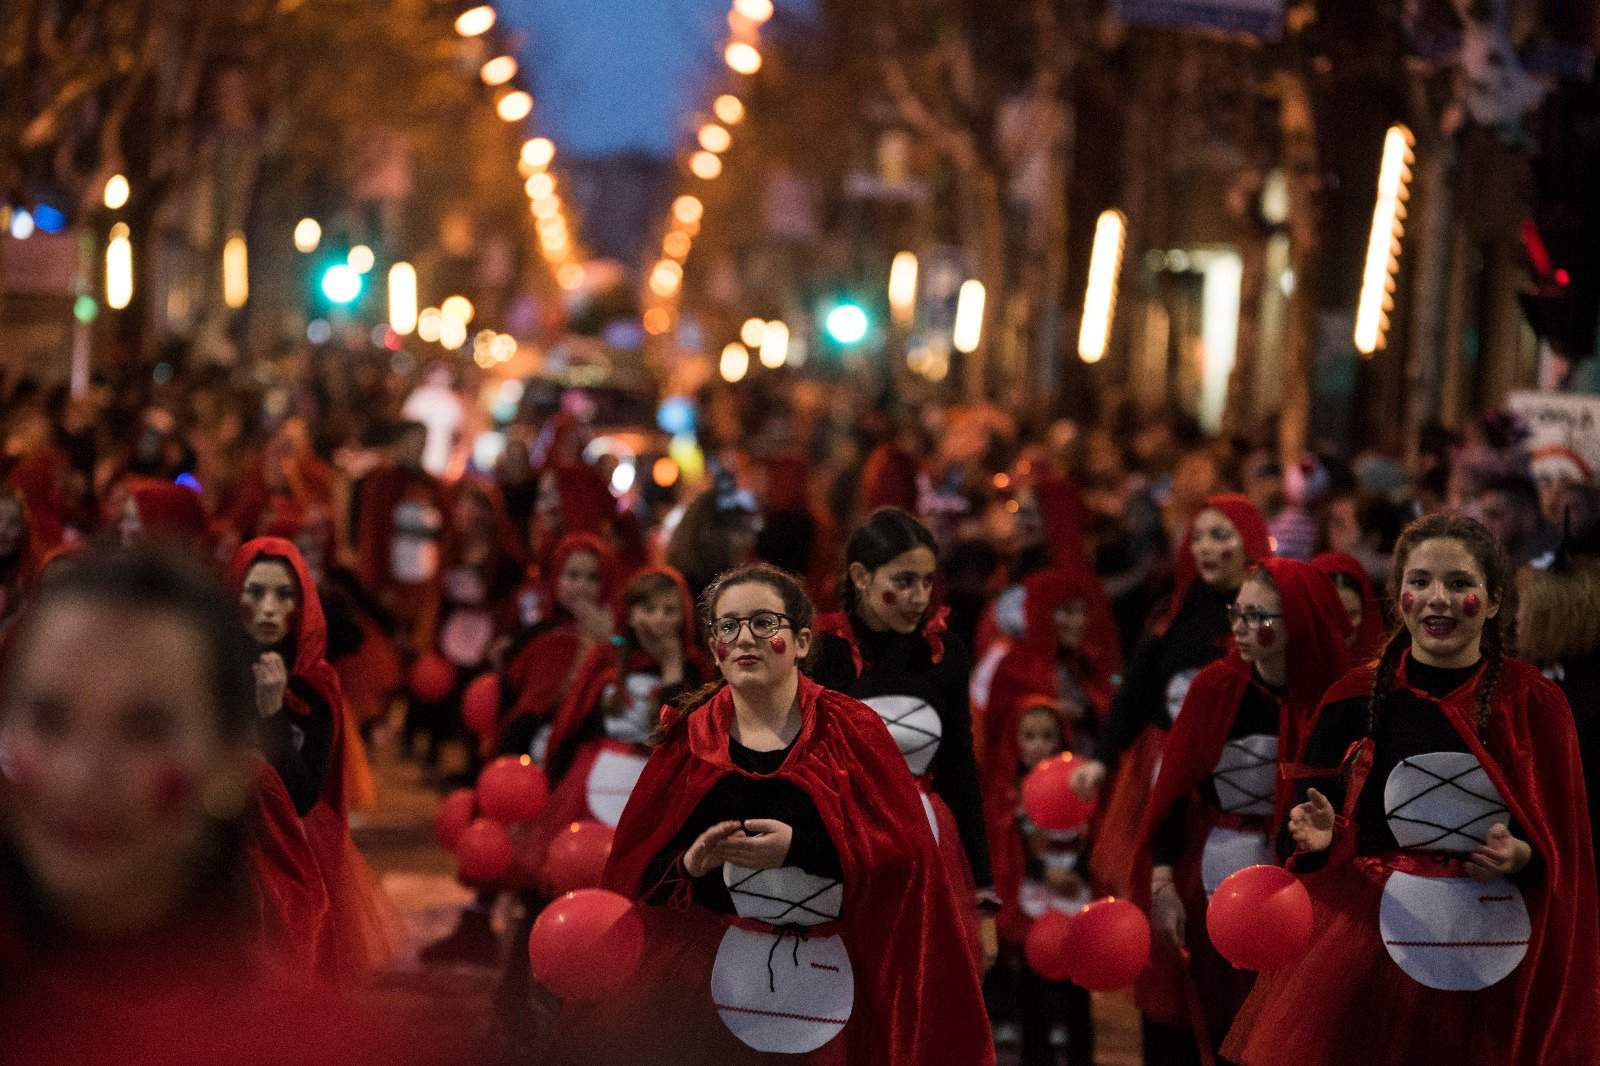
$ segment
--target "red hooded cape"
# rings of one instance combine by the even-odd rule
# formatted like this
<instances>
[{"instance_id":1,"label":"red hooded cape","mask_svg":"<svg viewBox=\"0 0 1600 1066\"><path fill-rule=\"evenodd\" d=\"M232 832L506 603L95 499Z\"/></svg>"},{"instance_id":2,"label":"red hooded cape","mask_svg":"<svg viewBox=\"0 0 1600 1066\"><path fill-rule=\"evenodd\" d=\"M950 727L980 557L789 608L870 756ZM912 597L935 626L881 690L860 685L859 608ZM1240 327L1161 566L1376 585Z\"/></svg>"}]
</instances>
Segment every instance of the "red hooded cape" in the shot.
<instances>
[{"instance_id":1,"label":"red hooded cape","mask_svg":"<svg viewBox=\"0 0 1600 1066\"><path fill-rule=\"evenodd\" d=\"M614 565L612 552L599 537L584 532L566 535L557 545L539 577L546 617L555 623L528 642L507 667L505 677L509 690L516 694L511 711L505 716L507 720L525 715L540 717L551 715L559 709L575 677L586 641L556 599L556 588L560 573L568 557L581 551L595 554L599 562L601 580L600 599L605 604L612 596Z\"/></svg>"},{"instance_id":2,"label":"red hooded cape","mask_svg":"<svg viewBox=\"0 0 1600 1066\"><path fill-rule=\"evenodd\" d=\"M1363 607L1363 616L1351 646L1351 662L1358 663L1376 661L1388 636L1385 613L1366 568L1354 556L1340 552L1327 552L1317 556L1311 561L1313 565L1331 578L1337 573L1354 581L1360 591Z\"/></svg>"},{"instance_id":3,"label":"red hooded cape","mask_svg":"<svg viewBox=\"0 0 1600 1066\"><path fill-rule=\"evenodd\" d=\"M1021 890L1025 878L1027 844L1019 827L1017 814L1021 801L1020 755L1013 762L1015 769L1009 781L985 782L985 814L995 892L1003 906L997 920L1000 937L1009 944L1022 946L1033 921L1021 908ZM1055 716L1063 739L1068 735L1069 723L1062 718L1054 700L1041 694L1023 695L1016 705L1013 716L1013 733L1022 716L1037 708L1043 708ZM1079 875L1087 879L1088 870L1080 870Z\"/></svg>"},{"instance_id":4,"label":"red hooded cape","mask_svg":"<svg viewBox=\"0 0 1600 1066\"><path fill-rule=\"evenodd\" d=\"M846 1062L892 1066L985 1065L995 1058L975 968L961 941L962 919L906 763L878 716L859 702L800 677L798 697L803 723L785 763L774 775L800 787L814 803L840 855L844 874L843 935L857 980L855 1006L842 1035ZM646 868L665 848L713 784L724 775L741 773L729 756L729 726L734 710L731 690L724 688L710 702L688 714L651 758L618 827L604 886L636 899L653 888L644 882ZM706 980L698 992L707 1026L719 1029ZM707 951L714 952L722 923L716 923ZM636 992L648 1001L650 988Z\"/></svg>"},{"instance_id":5,"label":"red hooded cape","mask_svg":"<svg viewBox=\"0 0 1600 1066\"><path fill-rule=\"evenodd\" d=\"M287 561L299 586L299 602L292 625L296 651L290 679L303 681L329 706L332 722L332 739L322 795L303 820L306 835L319 866L331 906L330 919L325 933L327 974L336 981L354 982L389 955L388 914L372 874L350 838L345 783L347 779L346 710L337 673L325 659L326 623L315 584L298 550L291 542L275 538L258 538L239 547L228 569L229 588L239 592L251 567L263 558L276 557ZM290 690L285 693L285 711L304 715L310 711Z\"/></svg>"},{"instance_id":6,"label":"red hooded cape","mask_svg":"<svg viewBox=\"0 0 1600 1066\"><path fill-rule=\"evenodd\" d=\"M1254 563L1272 554L1273 545L1266 523L1253 503L1242 494L1220 494L1208 497L1202 510L1215 510L1221 512L1232 523L1242 539L1247 562ZM1176 547L1174 586L1170 603L1164 615L1151 627L1158 636L1164 634L1182 611L1190 589L1199 576L1197 566L1190 545L1195 525L1191 521L1183 542Z\"/></svg>"},{"instance_id":7,"label":"red hooded cape","mask_svg":"<svg viewBox=\"0 0 1600 1066\"><path fill-rule=\"evenodd\" d=\"M1569 1066L1592 1063L1600 1036L1600 921L1583 775L1571 710L1560 690L1529 664L1504 658L1483 737L1476 728L1476 699L1483 672L1438 703L1448 721L1484 769L1542 866L1536 877L1521 883L1532 927L1525 957L1501 983L1478 993L1435 992L1406 977L1389 963L1377 929L1382 882L1354 863L1353 792L1339 821L1326 867L1304 878L1317 911L1311 948L1299 964L1262 974L1223 1050L1233 1060L1253 1066L1378 1066L1423 1061ZM1496 1009L1493 1049L1451 1047L1442 1016ZM1349 1036L1399 1012L1419 1027L1408 1053L1397 1040L1384 1043ZM1322 706L1368 695L1374 672L1366 666L1349 673L1327 693ZM1346 761L1346 773L1359 766L1364 744L1357 744ZM1408 687L1402 662L1396 686Z\"/></svg>"},{"instance_id":8,"label":"red hooded cape","mask_svg":"<svg viewBox=\"0 0 1600 1066\"><path fill-rule=\"evenodd\" d=\"M997 798L1013 785L1018 759L1015 731L1027 697L1040 696L1054 700L1058 695L1058 642L1054 614L1062 606L1077 601L1085 602L1088 618L1080 646L1071 658L1070 669L1089 699L1091 712L1102 716L1110 708L1114 679L1123 667L1117 628L1099 578L1081 565L1036 572L1024 580L1026 627L1023 637L1001 661L995 674L987 706L983 712L978 743L983 755L981 780L986 796Z\"/></svg>"},{"instance_id":9,"label":"red hooded cape","mask_svg":"<svg viewBox=\"0 0 1600 1066\"><path fill-rule=\"evenodd\" d=\"M180 547L210 552L211 546L209 525L199 494L181 485L151 478L140 477L130 479L130 489L147 539Z\"/></svg>"}]
</instances>

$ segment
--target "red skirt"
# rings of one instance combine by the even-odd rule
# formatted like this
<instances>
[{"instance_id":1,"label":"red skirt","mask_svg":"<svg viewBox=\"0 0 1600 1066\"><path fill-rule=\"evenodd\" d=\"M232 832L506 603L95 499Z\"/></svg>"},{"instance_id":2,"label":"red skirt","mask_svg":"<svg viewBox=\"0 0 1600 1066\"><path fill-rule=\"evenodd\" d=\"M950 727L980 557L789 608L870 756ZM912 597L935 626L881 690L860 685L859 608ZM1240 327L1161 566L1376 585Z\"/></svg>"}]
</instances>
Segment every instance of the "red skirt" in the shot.
<instances>
[{"instance_id":1,"label":"red skirt","mask_svg":"<svg viewBox=\"0 0 1600 1066\"><path fill-rule=\"evenodd\" d=\"M965 851L953 813L941 796L927 788L923 780L919 779L925 801L933 816L931 824L936 826L937 846L957 901L957 909L963 920L968 948L980 973L983 969L975 877Z\"/></svg>"},{"instance_id":2,"label":"red skirt","mask_svg":"<svg viewBox=\"0 0 1600 1066\"><path fill-rule=\"evenodd\" d=\"M1222 1049L1224 1056L1243 1066L1510 1066L1517 1063L1510 1046L1519 998L1527 993L1516 972L1484 990L1467 992L1434 990L1409 977L1393 960L1381 940L1378 916L1388 869L1370 860L1343 861L1304 879L1315 905L1313 934L1308 951L1299 963L1260 975Z\"/></svg>"},{"instance_id":3,"label":"red skirt","mask_svg":"<svg viewBox=\"0 0 1600 1066\"><path fill-rule=\"evenodd\" d=\"M345 818L321 801L303 819L306 837L321 873L329 902L329 921L319 949L322 971L342 986L359 983L393 956L398 920L366 862L353 843Z\"/></svg>"},{"instance_id":4,"label":"red skirt","mask_svg":"<svg viewBox=\"0 0 1600 1066\"><path fill-rule=\"evenodd\" d=\"M268 968L298 988L330 974L319 973L320 947L331 922L330 904L325 883L302 822L278 774L263 761L255 767L255 802L248 819L247 865L257 901L258 930Z\"/></svg>"},{"instance_id":5,"label":"red skirt","mask_svg":"<svg viewBox=\"0 0 1600 1066\"><path fill-rule=\"evenodd\" d=\"M1147 727L1123 755L1109 795L1093 827L1092 838L1094 843L1090 869L1098 888L1114 896L1125 897L1131 895L1130 886L1138 841L1138 834L1151 794L1168 734L1154 727Z\"/></svg>"}]
</instances>

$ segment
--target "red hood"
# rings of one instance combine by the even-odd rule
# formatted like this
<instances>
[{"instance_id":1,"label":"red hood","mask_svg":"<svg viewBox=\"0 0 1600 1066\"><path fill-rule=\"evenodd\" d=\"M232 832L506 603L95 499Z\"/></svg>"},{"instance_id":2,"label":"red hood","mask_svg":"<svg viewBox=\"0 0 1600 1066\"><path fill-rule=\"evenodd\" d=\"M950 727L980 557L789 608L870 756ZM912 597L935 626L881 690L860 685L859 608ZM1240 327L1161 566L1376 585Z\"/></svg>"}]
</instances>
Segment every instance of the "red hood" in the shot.
<instances>
[{"instance_id":1,"label":"red hood","mask_svg":"<svg viewBox=\"0 0 1600 1066\"><path fill-rule=\"evenodd\" d=\"M1365 567L1353 556L1340 552L1326 552L1312 559L1312 565L1331 577L1336 574L1344 575L1354 581L1359 589L1363 605L1363 617L1361 625L1357 629L1351 656L1353 664L1377 659L1387 636L1384 611Z\"/></svg>"},{"instance_id":2,"label":"red hood","mask_svg":"<svg viewBox=\"0 0 1600 1066\"><path fill-rule=\"evenodd\" d=\"M288 540L275 537L263 537L245 543L235 552L227 573L228 587L237 596L242 592L245 579L251 567L261 560L269 558L280 559L289 566L299 587L298 605L291 623L291 633L295 641L294 669L297 675L315 668L315 664L325 659L327 626L316 585L298 549Z\"/></svg>"},{"instance_id":3,"label":"red hood","mask_svg":"<svg viewBox=\"0 0 1600 1066\"><path fill-rule=\"evenodd\" d=\"M1202 510L1217 510L1226 516L1241 536L1247 562L1254 563L1270 555L1274 549L1266 523L1253 503L1242 494L1221 494L1208 497ZM1156 634L1164 634L1181 611L1191 588L1198 577L1197 567L1190 547L1194 526L1191 520L1182 542L1176 546L1174 589L1168 611L1154 627Z\"/></svg>"},{"instance_id":4,"label":"red hood","mask_svg":"<svg viewBox=\"0 0 1600 1066\"><path fill-rule=\"evenodd\" d=\"M175 483L141 477L130 480L130 490L147 538L158 541L166 541L189 547L203 547L209 544L209 525L199 496L191 490Z\"/></svg>"}]
</instances>

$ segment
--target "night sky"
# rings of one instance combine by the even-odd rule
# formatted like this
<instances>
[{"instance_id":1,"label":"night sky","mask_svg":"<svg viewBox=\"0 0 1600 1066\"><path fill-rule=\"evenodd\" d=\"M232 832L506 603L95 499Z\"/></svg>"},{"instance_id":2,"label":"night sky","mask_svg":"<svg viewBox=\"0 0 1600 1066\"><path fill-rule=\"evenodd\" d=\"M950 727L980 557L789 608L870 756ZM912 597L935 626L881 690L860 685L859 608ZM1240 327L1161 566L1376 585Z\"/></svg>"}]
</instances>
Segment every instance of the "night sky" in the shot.
<instances>
[{"instance_id":1,"label":"night sky","mask_svg":"<svg viewBox=\"0 0 1600 1066\"><path fill-rule=\"evenodd\" d=\"M729 0L500 0L499 7L507 23L524 34L523 67L538 104L537 130L553 138L561 151L575 155L604 155L638 149L664 156L682 144L685 114L707 106L722 80L721 48L726 36ZM792 10L803 5L779 0L779 7Z\"/></svg>"}]
</instances>

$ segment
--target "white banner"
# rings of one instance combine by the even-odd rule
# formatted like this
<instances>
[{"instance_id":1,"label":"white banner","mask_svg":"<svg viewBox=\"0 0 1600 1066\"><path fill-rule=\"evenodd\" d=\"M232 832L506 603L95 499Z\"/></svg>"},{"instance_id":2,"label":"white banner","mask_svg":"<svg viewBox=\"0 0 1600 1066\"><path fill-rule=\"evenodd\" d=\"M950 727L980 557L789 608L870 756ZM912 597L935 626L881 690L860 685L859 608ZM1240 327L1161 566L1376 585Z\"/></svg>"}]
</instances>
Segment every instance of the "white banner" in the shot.
<instances>
[{"instance_id":1,"label":"white banner","mask_svg":"<svg viewBox=\"0 0 1600 1066\"><path fill-rule=\"evenodd\" d=\"M1566 467L1566 478L1594 483L1594 472L1600 469L1600 395L1535 391L1511 392L1506 406L1528 426L1531 435L1527 443L1536 477L1544 476L1543 466Z\"/></svg>"}]
</instances>

